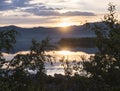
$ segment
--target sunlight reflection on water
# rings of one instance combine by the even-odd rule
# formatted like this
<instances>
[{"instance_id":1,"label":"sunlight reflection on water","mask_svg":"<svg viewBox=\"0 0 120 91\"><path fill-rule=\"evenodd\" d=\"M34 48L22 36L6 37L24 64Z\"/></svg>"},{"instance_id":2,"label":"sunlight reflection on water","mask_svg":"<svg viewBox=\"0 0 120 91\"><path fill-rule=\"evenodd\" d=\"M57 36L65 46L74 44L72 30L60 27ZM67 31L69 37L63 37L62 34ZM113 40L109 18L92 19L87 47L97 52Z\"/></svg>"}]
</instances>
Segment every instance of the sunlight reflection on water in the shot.
<instances>
[{"instance_id":1,"label":"sunlight reflection on water","mask_svg":"<svg viewBox=\"0 0 120 91\"><path fill-rule=\"evenodd\" d=\"M84 56L87 58L85 59L89 59L90 56L95 54L89 54L84 52L78 51L74 52L76 51L62 50L60 51L49 51L45 52L46 55L50 55L54 58L56 62L55 61L53 65L51 65L51 64L47 62L45 63L45 67L47 71L47 74L50 75L54 75L55 73L60 74L64 74L64 72L63 67L62 67L60 62L59 61L60 59L64 57L65 58L69 60L70 61L77 60L75 61L80 61L81 60L81 56L85 55ZM7 60L11 60L15 55L20 54L27 54L31 52L27 51L20 51L20 52L13 54L11 54L3 53L3 55L6 59Z\"/></svg>"}]
</instances>

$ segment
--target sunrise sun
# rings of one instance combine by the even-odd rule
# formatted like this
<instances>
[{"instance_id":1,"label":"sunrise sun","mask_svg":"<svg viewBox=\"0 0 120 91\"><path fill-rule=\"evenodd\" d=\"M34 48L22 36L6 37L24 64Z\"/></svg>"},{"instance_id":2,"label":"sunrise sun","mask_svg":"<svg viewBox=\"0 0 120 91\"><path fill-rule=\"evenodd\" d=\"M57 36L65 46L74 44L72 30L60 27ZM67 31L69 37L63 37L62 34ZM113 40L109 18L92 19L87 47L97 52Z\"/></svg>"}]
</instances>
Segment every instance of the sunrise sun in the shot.
<instances>
[{"instance_id":1,"label":"sunrise sun","mask_svg":"<svg viewBox=\"0 0 120 91\"><path fill-rule=\"evenodd\" d=\"M70 19L71 18L61 18L58 24L59 27L68 27L72 25L73 25L73 24Z\"/></svg>"},{"instance_id":2,"label":"sunrise sun","mask_svg":"<svg viewBox=\"0 0 120 91\"><path fill-rule=\"evenodd\" d=\"M71 23L67 22L63 22L58 25L61 27L68 27L72 25Z\"/></svg>"}]
</instances>

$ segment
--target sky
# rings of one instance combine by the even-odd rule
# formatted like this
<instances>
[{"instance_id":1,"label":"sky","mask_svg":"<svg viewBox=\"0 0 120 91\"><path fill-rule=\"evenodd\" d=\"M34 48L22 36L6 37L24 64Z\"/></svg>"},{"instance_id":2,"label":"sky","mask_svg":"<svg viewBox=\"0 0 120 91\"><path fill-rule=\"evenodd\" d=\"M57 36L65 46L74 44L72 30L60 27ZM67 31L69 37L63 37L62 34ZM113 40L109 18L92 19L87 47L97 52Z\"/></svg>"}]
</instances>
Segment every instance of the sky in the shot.
<instances>
[{"instance_id":1,"label":"sky","mask_svg":"<svg viewBox=\"0 0 120 91\"><path fill-rule=\"evenodd\" d=\"M66 26L75 25L79 25L83 24L87 22L93 22L100 21L103 16L103 15L107 13L108 4L109 2L113 2L116 6L117 14L117 16L119 16L120 8L120 1L118 0L0 0L0 26L17 25L15 26L26 27L38 27L36 26L53 27Z\"/></svg>"}]
</instances>

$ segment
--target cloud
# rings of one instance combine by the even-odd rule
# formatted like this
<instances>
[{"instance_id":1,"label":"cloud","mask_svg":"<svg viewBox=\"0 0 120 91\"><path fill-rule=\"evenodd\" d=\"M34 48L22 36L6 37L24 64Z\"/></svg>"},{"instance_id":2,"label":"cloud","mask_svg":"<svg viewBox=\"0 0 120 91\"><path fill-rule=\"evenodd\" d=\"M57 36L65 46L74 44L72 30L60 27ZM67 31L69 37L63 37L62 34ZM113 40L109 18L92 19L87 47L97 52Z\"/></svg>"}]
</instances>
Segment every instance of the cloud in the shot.
<instances>
[{"instance_id":1,"label":"cloud","mask_svg":"<svg viewBox=\"0 0 120 91\"><path fill-rule=\"evenodd\" d=\"M11 16L6 16L8 17L4 16L0 16L0 21L1 19L0 26L10 25L14 25L24 27L28 27L43 26L51 26L55 25L59 18L55 17L35 17L33 16L29 17L25 17L27 18L18 16L17 17Z\"/></svg>"},{"instance_id":2,"label":"cloud","mask_svg":"<svg viewBox=\"0 0 120 91\"><path fill-rule=\"evenodd\" d=\"M87 12L75 11L70 11L63 13L61 13L58 11L63 9L63 8L48 6L46 5L48 4L41 3L31 4L30 1L35 1L33 0L12 0L11 1L11 3L7 2L10 1L10 0L9 0L0 0L0 11L11 10L19 10L19 12L24 12L28 13L32 15L43 16L94 16L95 14L91 12ZM56 2L68 2L68 0L56 0Z\"/></svg>"},{"instance_id":3,"label":"cloud","mask_svg":"<svg viewBox=\"0 0 120 91\"><path fill-rule=\"evenodd\" d=\"M41 4L42 5L32 7L28 9L22 10L25 12L27 12L35 15L42 16L58 16L59 14L60 13L54 10L56 9L52 8L49 8Z\"/></svg>"},{"instance_id":4,"label":"cloud","mask_svg":"<svg viewBox=\"0 0 120 91\"><path fill-rule=\"evenodd\" d=\"M32 14L40 16L59 16L61 14L59 12L52 10L39 10L39 11L35 9L31 9L33 10L27 10L26 12L32 13Z\"/></svg>"},{"instance_id":5,"label":"cloud","mask_svg":"<svg viewBox=\"0 0 120 91\"><path fill-rule=\"evenodd\" d=\"M75 11L70 11L63 13L58 12L64 8L55 8L54 6L54 8L46 6L45 4L41 3L38 4L35 4L31 5L32 7L27 8L23 10L22 11L22 12L26 12L34 15L41 16L95 16L95 14L91 12L87 12Z\"/></svg>"},{"instance_id":6,"label":"cloud","mask_svg":"<svg viewBox=\"0 0 120 91\"><path fill-rule=\"evenodd\" d=\"M52 8L48 8L44 6L41 6L41 8L39 7L40 8L35 7L37 8L34 7L34 8L27 9L23 11L26 12L31 13L38 16L95 16L95 14L91 12L87 12L75 11L69 11L64 13L60 13L58 8L58 10Z\"/></svg>"},{"instance_id":7,"label":"cloud","mask_svg":"<svg viewBox=\"0 0 120 91\"><path fill-rule=\"evenodd\" d=\"M0 11L9 10L15 8L10 4L12 3L6 2L10 0L0 0Z\"/></svg>"},{"instance_id":8,"label":"cloud","mask_svg":"<svg viewBox=\"0 0 120 91\"><path fill-rule=\"evenodd\" d=\"M29 6L29 2L32 0L12 0L12 5L16 7L25 7Z\"/></svg>"},{"instance_id":9,"label":"cloud","mask_svg":"<svg viewBox=\"0 0 120 91\"><path fill-rule=\"evenodd\" d=\"M53 0L53 2L57 2L58 3L63 2L61 3L71 1L69 0Z\"/></svg>"},{"instance_id":10,"label":"cloud","mask_svg":"<svg viewBox=\"0 0 120 91\"><path fill-rule=\"evenodd\" d=\"M70 11L65 13L64 13L61 15L70 16L95 16L95 14L91 12L86 12L74 11Z\"/></svg>"},{"instance_id":11,"label":"cloud","mask_svg":"<svg viewBox=\"0 0 120 91\"><path fill-rule=\"evenodd\" d=\"M19 7L26 7L30 6L29 2L32 0L0 0L0 11L11 10L17 9Z\"/></svg>"}]
</instances>

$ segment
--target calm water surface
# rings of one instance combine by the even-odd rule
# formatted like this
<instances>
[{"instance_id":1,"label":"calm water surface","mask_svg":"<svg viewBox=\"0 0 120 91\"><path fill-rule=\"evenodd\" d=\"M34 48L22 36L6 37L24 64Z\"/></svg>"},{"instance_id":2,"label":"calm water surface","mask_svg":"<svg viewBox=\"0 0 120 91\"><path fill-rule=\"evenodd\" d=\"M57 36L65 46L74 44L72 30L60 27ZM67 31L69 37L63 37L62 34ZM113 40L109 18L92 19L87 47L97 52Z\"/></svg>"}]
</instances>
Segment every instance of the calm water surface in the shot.
<instances>
[{"instance_id":1,"label":"calm water surface","mask_svg":"<svg viewBox=\"0 0 120 91\"><path fill-rule=\"evenodd\" d=\"M48 54L52 56L54 58L53 63L53 65L51 65L51 63L46 62L45 65L46 70L48 75L54 75L55 73L60 74L64 74L64 72L63 67L62 67L60 62L58 61L61 60L64 56L64 58L69 60L70 61L77 60L75 61L80 61L81 60L81 56L85 56L86 60L88 60L91 55L95 55L93 54L89 54L84 52L78 51L73 51L65 50L62 50L58 51L49 51L44 53L47 55L48 55ZM15 55L20 54L26 54L30 52L28 51L21 51L19 52L14 54L10 54L4 53L3 54L6 59L7 60L8 60L12 59Z\"/></svg>"}]
</instances>

